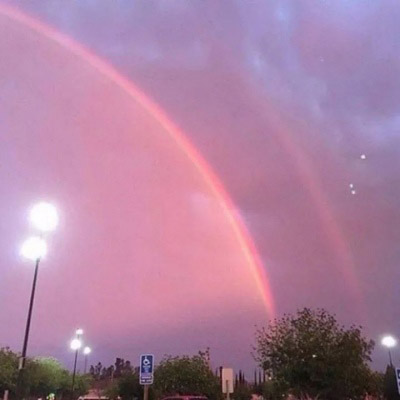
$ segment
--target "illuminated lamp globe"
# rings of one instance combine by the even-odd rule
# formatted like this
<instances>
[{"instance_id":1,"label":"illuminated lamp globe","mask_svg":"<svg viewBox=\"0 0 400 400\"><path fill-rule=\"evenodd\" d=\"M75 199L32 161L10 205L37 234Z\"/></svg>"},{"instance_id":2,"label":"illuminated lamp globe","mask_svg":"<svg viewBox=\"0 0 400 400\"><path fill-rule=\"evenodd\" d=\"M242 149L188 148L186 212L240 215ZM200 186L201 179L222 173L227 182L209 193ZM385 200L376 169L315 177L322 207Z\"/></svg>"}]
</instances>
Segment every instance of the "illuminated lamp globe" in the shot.
<instances>
[{"instance_id":1,"label":"illuminated lamp globe","mask_svg":"<svg viewBox=\"0 0 400 400\"><path fill-rule=\"evenodd\" d=\"M79 335L83 335L83 329L79 328L80 329L77 329L75 333L77 334L75 335L81 336Z\"/></svg>"},{"instance_id":2,"label":"illuminated lamp globe","mask_svg":"<svg viewBox=\"0 0 400 400\"><path fill-rule=\"evenodd\" d=\"M84 355L89 355L91 352L91 348L87 346L86 346L83 351Z\"/></svg>"},{"instance_id":3,"label":"illuminated lamp globe","mask_svg":"<svg viewBox=\"0 0 400 400\"><path fill-rule=\"evenodd\" d=\"M39 237L31 237L26 240L23 244L21 248L21 255L26 258L30 260L35 261L40 259L44 257L47 253L47 245L45 241L41 238Z\"/></svg>"},{"instance_id":4,"label":"illuminated lamp globe","mask_svg":"<svg viewBox=\"0 0 400 400\"><path fill-rule=\"evenodd\" d=\"M395 338L392 336L389 335L382 338L381 343L382 345L388 348L392 348L392 347L396 346L397 342Z\"/></svg>"},{"instance_id":5,"label":"illuminated lamp globe","mask_svg":"<svg viewBox=\"0 0 400 400\"><path fill-rule=\"evenodd\" d=\"M71 350L74 350L75 351L80 349L82 345L82 344L81 340L74 338L76 339L74 339L70 342L70 346Z\"/></svg>"},{"instance_id":6,"label":"illuminated lamp globe","mask_svg":"<svg viewBox=\"0 0 400 400\"><path fill-rule=\"evenodd\" d=\"M32 207L29 216L30 222L39 230L45 232L52 231L57 227L59 218L58 219L58 214L56 208L52 204L45 202L41 202Z\"/></svg>"}]
</instances>

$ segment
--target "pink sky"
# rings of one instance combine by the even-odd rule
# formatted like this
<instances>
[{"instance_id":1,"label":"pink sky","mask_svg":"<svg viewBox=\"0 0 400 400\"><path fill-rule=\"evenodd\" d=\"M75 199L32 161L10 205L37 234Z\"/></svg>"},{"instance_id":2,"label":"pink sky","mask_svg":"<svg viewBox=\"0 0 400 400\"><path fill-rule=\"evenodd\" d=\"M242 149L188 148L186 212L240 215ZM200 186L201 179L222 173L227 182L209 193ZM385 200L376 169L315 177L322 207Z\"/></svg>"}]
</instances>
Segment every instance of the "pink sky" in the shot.
<instances>
[{"instance_id":1,"label":"pink sky","mask_svg":"<svg viewBox=\"0 0 400 400\"><path fill-rule=\"evenodd\" d=\"M254 240L270 281L278 314L305 306L326 307L345 323L363 323L369 336L377 340L382 332L399 332L400 324L391 317L395 314L399 220L398 206L399 128L398 42L399 5L389 0L378 11L371 2L361 7L354 2L306 2L301 6L282 0L273 5L258 0L245 8L242 3L216 3L160 2L152 7L123 1L98 6L88 0L78 4L53 1L22 3L25 12L81 42L127 76L164 109L215 171L234 201L235 211L241 214ZM251 369L250 347L255 324L263 324L269 319L249 264L219 203L196 168L157 120L88 63L52 41L0 15L0 125L1 129L0 172L3 190L0 212L0 283L2 302L0 324L9 328L0 332L0 344L20 349L33 269L19 258L18 245L31 232L25 217L30 204L43 198L53 200L61 210L61 226L49 240L49 254L42 264L29 349L32 354L50 354L71 362L66 344L76 326L83 325L96 359L109 362L117 355L134 361L141 351L153 351L157 354L193 352L210 345L215 364L226 363ZM383 365L384 355L378 348L375 355L378 367ZM357 196L350 195L348 183L356 184ZM367 153L365 162L358 156Z\"/></svg>"}]
</instances>

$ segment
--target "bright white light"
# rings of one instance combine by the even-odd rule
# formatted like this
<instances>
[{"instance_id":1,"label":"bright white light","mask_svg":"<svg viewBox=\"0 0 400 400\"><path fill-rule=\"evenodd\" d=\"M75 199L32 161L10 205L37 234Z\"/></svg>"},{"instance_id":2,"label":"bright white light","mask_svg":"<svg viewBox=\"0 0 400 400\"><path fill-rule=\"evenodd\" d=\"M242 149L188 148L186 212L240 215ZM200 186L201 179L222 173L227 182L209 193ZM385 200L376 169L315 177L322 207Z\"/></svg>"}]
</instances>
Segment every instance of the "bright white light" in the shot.
<instances>
[{"instance_id":1,"label":"bright white light","mask_svg":"<svg viewBox=\"0 0 400 400\"><path fill-rule=\"evenodd\" d=\"M82 335L83 333L83 329L80 328L76 330L76 335Z\"/></svg>"},{"instance_id":2,"label":"bright white light","mask_svg":"<svg viewBox=\"0 0 400 400\"><path fill-rule=\"evenodd\" d=\"M35 227L41 231L51 231L55 229L58 223L58 214L56 209L51 203L41 202L32 207L30 213L29 218L31 222Z\"/></svg>"},{"instance_id":3,"label":"bright white light","mask_svg":"<svg viewBox=\"0 0 400 400\"><path fill-rule=\"evenodd\" d=\"M36 261L37 260L42 258L46 255L47 251L47 247L46 243L42 238L38 237L31 237L24 242L22 246L21 251L22 256L30 260Z\"/></svg>"},{"instance_id":4,"label":"bright white light","mask_svg":"<svg viewBox=\"0 0 400 400\"><path fill-rule=\"evenodd\" d=\"M352 183L350 183L349 186L352 190L354 188L354 184Z\"/></svg>"},{"instance_id":5,"label":"bright white light","mask_svg":"<svg viewBox=\"0 0 400 400\"><path fill-rule=\"evenodd\" d=\"M356 190L352 189L354 190L351 190L351 194L354 195L356 195Z\"/></svg>"},{"instance_id":6,"label":"bright white light","mask_svg":"<svg viewBox=\"0 0 400 400\"><path fill-rule=\"evenodd\" d=\"M84 355L87 355L91 353L91 348L87 346L86 346L83 351Z\"/></svg>"},{"instance_id":7,"label":"bright white light","mask_svg":"<svg viewBox=\"0 0 400 400\"><path fill-rule=\"evenodd\" d=\"M364 160L367 158L366 154L361 154L360 157L363 161Z\"/></svg>"},{"instance_id":8,"label":"bright white light","mask_svg":"<svg viewBox=\"0 0 400 400\"><path fill-rule=\"evenodd\" d=\"M381 343L382 345L386 347L391 348L395 346L396 346L397 342L395 338L391 336L386 336L382 338Z\"/></svg>"},{"instance_id":9,"label":"bright white light","mask_svg":"<svg viewBox=\"0 0 400 400\"><path fill-rule=\"evenodd\" d=\"M76 338L74 339L70 342L70 348L75 351L81 348L82 344L81 340Z\"/></svg>"}]
</instances>

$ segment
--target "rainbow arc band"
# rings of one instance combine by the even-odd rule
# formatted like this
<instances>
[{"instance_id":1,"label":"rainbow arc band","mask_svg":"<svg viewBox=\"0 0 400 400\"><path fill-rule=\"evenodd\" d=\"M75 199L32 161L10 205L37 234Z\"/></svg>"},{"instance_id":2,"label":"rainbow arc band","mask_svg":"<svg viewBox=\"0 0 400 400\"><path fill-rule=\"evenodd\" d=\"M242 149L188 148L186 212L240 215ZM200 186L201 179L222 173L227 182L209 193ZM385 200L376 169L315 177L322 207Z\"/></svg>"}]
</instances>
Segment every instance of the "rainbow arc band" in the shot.
<instances>
[{"instance_id":1,"label":"rainbow arc band","mask_svg":"<svg viewBox=\"0 0 400 400\"><path fill-rule=\"evenodd\" d=\"M129 80L108 63L66 35L15 8L5 5L0 5L0 14L44 37L58 44L78 57L82 58L98 72L110 80L139 104L165 129L178 146L192 163L202 177L217 200L233 231L253 276L269 316L273 319L275 309L267 274L259 256L255 245L246 227L233 202L220 181L207 163L185 136L178 126L171 121L162 109Z\"/></svg>"}]
</instances>

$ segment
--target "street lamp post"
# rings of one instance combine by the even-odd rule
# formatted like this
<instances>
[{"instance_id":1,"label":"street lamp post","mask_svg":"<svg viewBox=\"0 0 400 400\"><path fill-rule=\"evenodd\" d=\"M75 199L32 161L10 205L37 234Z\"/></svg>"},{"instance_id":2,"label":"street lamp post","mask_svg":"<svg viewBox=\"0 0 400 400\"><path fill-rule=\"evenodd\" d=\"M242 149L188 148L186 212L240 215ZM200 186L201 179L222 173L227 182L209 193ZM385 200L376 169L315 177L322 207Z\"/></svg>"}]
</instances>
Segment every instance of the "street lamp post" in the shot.
<instances>
[{"instance_id":1,"label":"street lamp post","mask_svg":"<svg viewBox=\"0 0 400 400\"><path fill-rule=\"evenodd\" d=\"M23 398L22 388L24 383L24 370L26 362L26 358L31 322L36 288L39 266L40 261L45 255L47 251L46 241L39 237L31 237L24 242L20 253L26 258L35 262L35 268L32 286L27 319L22 350L21 356L19 360L16 394L17 392L17 398Z\"/></svg>"},{"instance_id":2,"label":"street lamp post","mask_svg":"<svg viewBox=\"0 0 400 400\"><path fill-rule=\"evenodd\" d=\"M83 333L83 329L77 329L76 332L76 337L72 340L70 344L70 348L75 351L74 364L72 379L71 392L72 399L73 398L75 386L76 371L78 355L79 349L80 349L82 345L82 340L81 342L80 337Z\"/></svg>"},{"instance_id":3,"label":"street lamp post","mask_svg":"<svg viewBox=\"0 0 400 400\"><path fill-rule=\"evenodd\" d=\"M35 268L33 282L32 286L29 306L24 338L22 353L19 363L19 370L22 370L25 366L26 355L30 329L33 307L36 288L37 279L38 275L39 265L41 258L45 256L47 252L47 247L46 243L42 238L38 237L31 237L25 241L22 247L21 252L23 256L35 262Z\"/></svg>"},{"instance_id":4,"label":"street lamp post","mask_svg":"<svg viewBox=\"0 0 400 400\"><path fill-rule=\"evenodd\" d=\"M387 335L388 336L384 336L381 341L381 344L388 349L389 358L390 366L393 367L393 365L391 351L390 349L396 346L397 342L395 338L393 336Z\"/></svg>"},{"instance_id":5,"label":"street lamp post","mask_svg":"<svg viewBox=\"0 0 400 400\"><path fill-rule=\"evenodd\" d=\"M40 261L47 254L47 247L46 243L42 237L35 236L26 240L23 244L21 251L22 256L30 260L35 262L35 268L26 324L23 344L21 356L19 360L17 384L16 393L17 391L17 398L23 397L21 391L23 383L23 375L26 362L26 357L31 323L35 294ZM43 233L55 229L58 223L58 216L55 207L48 203L39 203L32 208L29 215L30 221L34 227Z\"/></svg>"},{"instance_id":6,"label":"street lamp post","mask_svg":"<svg viewBox=\"0 0 400 400\"><path fill-rule=\"evenodd\" d=\"M91 352L91 348L87 346L86 346L83 351L83 352L85 356L84 370L84 374L86 374L87 371L88 357Z\"/></svg>"}]
</instances>

